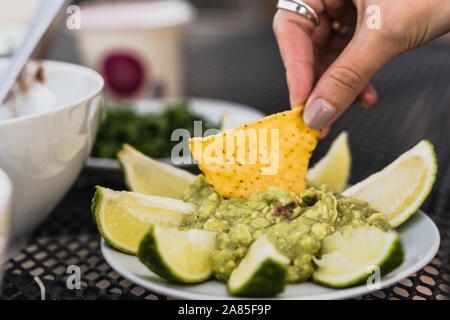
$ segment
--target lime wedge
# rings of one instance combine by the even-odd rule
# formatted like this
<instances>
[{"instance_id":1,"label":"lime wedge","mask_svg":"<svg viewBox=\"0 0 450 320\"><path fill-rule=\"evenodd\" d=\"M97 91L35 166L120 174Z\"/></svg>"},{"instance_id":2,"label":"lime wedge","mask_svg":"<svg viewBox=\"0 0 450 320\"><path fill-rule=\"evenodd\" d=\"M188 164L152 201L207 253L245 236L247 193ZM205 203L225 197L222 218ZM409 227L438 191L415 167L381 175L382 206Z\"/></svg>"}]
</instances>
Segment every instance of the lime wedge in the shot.
<instances>
[{"instance_id":1,"label":"lime wedge","mask_svg":"<svg viewBox=\"0 0 450 320\"><path fill-rule=\"evenodd\" d=\"M347 132L343 131L339 135L332 143L326 155L321 159L311 168L307 172L307 178L313 185L318 186L325 184L332 188L334 190L340 192L346 188L350 174L351 168L351 155L348 140L348 136Z\"/></svg>"},{"instance_id":2,"label":"lime wedge","mask_svg":"<svg viewBox=\"0 0 450 320\"><path fill-rule=\"evenodd\" d=\"M216 237L216 233L211 231L195 230L181 231L175 228L164 228L156 226L152 226L141 241L138 251L137 256L141 262L145 265L153 272L167 280L184 283L193 283L205 281L211 277L212 272L211 255L215 247Z\"/></svg>"},{"instance_id":3,"label":"lime wedge","mask_svg":"<svg viewBox=\"0 0 450 320\"><path fill-rule=\"evenodd\" d=\"M180 225L185 214L189 214L195 210L195 207L180 200L159 197L130 192L121 192L97 186L97 190L92 201L92 205L91 209L95 219L98 228L101 234L107 243L119 250L126 253L135 254L142 238L150 226L154 224L167 227Z\"/></svg>"},{"instance_id":4,"label":"lime wedge","mask_svg":"<svg viewBox=\"0 0 450 320\"><path fill-rule=\"evenodd\" d=\"M343 192L343 196L364 200L382 213L386 214L392 226L396 227L400 225L410 217L413 213L417 211L431 190L435 179L437 168L436 158L433 146L430 142L423 140L413 148L404 153L393 162L385 168L353 186Z\"/></svg>"},{"instance_id":5,"label":"lime wedge","mask_svg":"<svg viewBox=\"0 0 450 320\"><path fill-rule=\"evenodd\" d=\"M248 252L236 269L232 272L227 284L227 287L230 294L245 297L266 297L273 296L283 291L286 283L287 270L289 259L280 253L268 239L266 236L260 236L250 247Z\"/></svg>"},{"instance_id":6,"label":"lime wedge","mask_svg":"<svg viewBox=\"0 0 450 320\"><path fill-rule=\"evenodd\" d=\"M126 184L131 191L158 196L180 199L185 190L195 178L195 175L167 164L156 161L133 148L125 143L122 150L118 154L118 158L124 172Z\"/></svg>"},{"instance_id":7,"label":"lime wedge","mask_svg":"<svg viewBox=\"0 0 450 320\"><path fill-rule=\"evenodd\" d=\"M349 227L340 232L336 232L323 239L321 250L321 259L312 258L318 268L313 274L313 281L320 284L332 287L339 288L346 287L362 283L374 272L373 266L378 266L381 275L387 274L401 264L403 260L403 249L397 232L393 230L386 232L374 226L361 226L357 227Z\"/></svg>"}]
</instances>

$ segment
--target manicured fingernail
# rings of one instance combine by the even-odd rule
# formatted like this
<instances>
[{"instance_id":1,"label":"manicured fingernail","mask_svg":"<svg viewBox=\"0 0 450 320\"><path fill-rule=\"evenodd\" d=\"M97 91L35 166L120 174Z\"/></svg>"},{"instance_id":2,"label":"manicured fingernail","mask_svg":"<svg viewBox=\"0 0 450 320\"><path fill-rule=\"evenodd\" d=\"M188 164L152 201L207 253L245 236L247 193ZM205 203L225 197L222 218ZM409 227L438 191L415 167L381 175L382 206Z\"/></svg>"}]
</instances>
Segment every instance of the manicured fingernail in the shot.
<instances>
[{"instance_id":1,"label":"manicured fingernail","mask_svg":"<svg viewBox=\"0 0 450 320\"><path fill-rule=\"evenodd\" d=\"M322 98L319 98L310 103L306 108L304 112L303 118L305 122L310 128L318 130L326 126L336 113L336 109L329 102Z\"/></svg>"}]
</instances>

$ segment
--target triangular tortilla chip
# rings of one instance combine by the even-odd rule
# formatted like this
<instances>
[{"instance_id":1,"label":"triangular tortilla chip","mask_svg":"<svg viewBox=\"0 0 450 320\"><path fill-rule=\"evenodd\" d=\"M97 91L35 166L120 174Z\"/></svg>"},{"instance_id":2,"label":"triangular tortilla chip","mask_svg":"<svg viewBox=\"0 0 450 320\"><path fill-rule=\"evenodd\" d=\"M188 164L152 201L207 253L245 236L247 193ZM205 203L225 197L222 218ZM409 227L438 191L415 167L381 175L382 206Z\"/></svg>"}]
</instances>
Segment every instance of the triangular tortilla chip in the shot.
<instances>
[{"instance_id":1,"label":"triangular tortilla chip","mask_svg":"<svg viewBox=\"0 0 450 320\"><path fill-rule=\"evenodd\" d=\"M226 198L235 197L247 197L256 192L263 192L270 186L275 186L299 194L305 187L305 180L309 159L317 143L319 131L311 129L304 123L302 115L303 107L292 110L278 113L221 133L203 138L199 137L190 139L190 147L194 158L208 181L220 195Z\"/></svg>"}]
</instances>

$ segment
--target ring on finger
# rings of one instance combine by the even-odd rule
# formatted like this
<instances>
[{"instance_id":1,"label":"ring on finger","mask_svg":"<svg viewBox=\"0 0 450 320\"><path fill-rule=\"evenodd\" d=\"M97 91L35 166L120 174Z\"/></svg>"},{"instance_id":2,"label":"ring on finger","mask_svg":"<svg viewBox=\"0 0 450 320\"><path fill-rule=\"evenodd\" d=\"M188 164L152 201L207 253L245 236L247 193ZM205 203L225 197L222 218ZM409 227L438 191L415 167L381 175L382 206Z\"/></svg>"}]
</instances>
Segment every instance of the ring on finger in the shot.
<instances>
[{"instance_id":1,"label":"ring on finger","mask_svg":"<svg viewBox=\"0 0 450 320\"><path fill-rule=\"evenodd\" d=\"M313 22L316 26L320 24L320 20L319 15L315 12L316 11L303 1L299 0L278 0L277 8L289 11L294 12L308 19Z\"/></svg>"}]
</instances>

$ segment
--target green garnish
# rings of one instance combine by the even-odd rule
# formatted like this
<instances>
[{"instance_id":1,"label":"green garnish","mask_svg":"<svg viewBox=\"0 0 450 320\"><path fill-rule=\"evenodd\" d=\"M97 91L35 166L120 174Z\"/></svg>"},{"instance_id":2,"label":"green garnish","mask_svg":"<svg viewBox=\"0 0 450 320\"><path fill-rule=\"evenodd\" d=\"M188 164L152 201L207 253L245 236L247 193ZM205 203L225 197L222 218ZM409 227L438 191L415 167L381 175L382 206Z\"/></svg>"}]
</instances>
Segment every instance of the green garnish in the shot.
<instances>
[{"instance_id":1,"label":"green garnish","mask_svg":"<svg viewBox=\"0 0 450 320\"><path fill-rule=\"evenodd\" d=\"M203 132L211 128L218 128L219 126L197 115L190 111L187 102L184 101L179 103L167 105L166 110L160 113L139 114L132 110L129 106L111 107L107 106L105 117L100 125L96 143L93 148L92 156L103 158L116 158L117 153L121 150L123 144L127 143L134 146L138 150L147 155L154 158L159 158L170 157L172 149L179 141L171 141L171 135L174 130L180 128L184 128L188 130L193 138L194 134L194 121L201 120Z\"/></svg>"}]
</instances>

